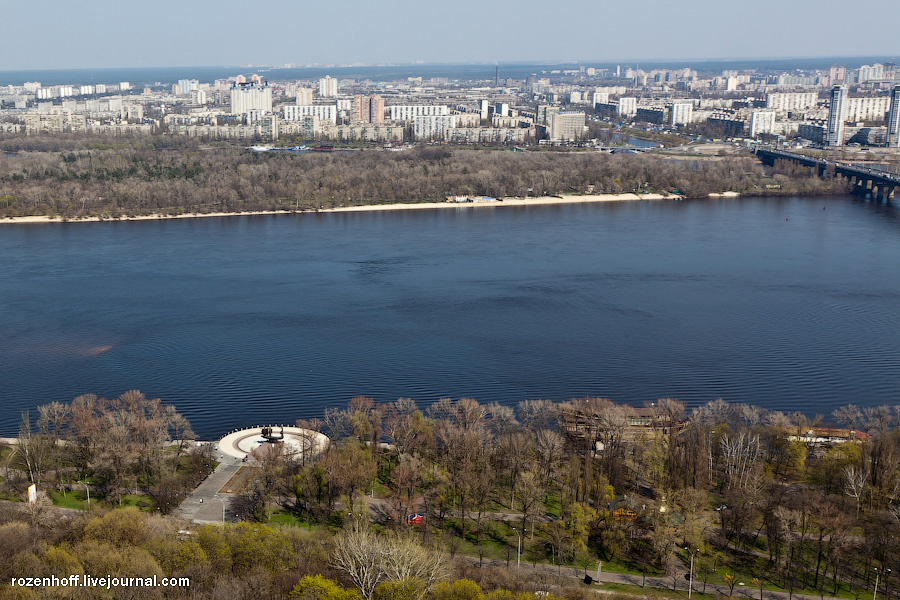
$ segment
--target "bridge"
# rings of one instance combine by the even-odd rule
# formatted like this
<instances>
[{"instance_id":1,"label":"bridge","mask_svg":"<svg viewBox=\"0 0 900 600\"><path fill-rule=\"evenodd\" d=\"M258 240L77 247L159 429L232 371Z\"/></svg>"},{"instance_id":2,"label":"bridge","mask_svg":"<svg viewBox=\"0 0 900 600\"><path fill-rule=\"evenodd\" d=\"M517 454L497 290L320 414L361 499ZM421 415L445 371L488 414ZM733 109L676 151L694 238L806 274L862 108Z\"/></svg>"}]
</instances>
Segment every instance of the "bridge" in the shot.
<instances>
[{"instance_id":1,"label":"bridge","mask_svg":"<svg viewBox=\"0 0 900 600\"><path fill-rule=\"evenodd\" d=\"M853 194L872 199L887 201L894 197L900 188L900 175L895 174L864 166L820 159L796 153L779 150L763 148L759 148L754 152L763 164L773 166L776 160L787 160L816 170L818 176L823 177L827 175L834 177L842 177L848 180Z\"/></svg>"}]
</instances>

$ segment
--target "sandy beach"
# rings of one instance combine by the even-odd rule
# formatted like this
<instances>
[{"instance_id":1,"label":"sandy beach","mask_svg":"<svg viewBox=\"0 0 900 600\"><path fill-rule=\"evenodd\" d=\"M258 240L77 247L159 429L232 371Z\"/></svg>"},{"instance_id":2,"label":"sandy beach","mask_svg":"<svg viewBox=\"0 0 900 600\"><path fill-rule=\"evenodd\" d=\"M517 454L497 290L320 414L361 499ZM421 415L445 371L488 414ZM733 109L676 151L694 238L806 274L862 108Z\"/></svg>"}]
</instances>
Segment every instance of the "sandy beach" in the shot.
<instances>
[{"instance_id":1,"label":"sandy beach","mask_svg":"<svg viewBox=\"0 0 900 600\"><path fill-rule=\"evenodd\" d=\"M0 224L30 224L65 223L134 221L243 216L292 214L316 212L350 212L438 209L454 208L459 209L486 207L521 206L627 201L681 200L681 196L670 194L628 194L569 195L529 198L504 198L500 200L494 200L470 202L449 202L401 203L340 207L310 211L299 211L281 210L201 213L189 213L174 215L146 215L121 217L117 219L96 217L76 218L65 219L61 217L35 216L0 218Z\"/></svg>"}]
</instances>

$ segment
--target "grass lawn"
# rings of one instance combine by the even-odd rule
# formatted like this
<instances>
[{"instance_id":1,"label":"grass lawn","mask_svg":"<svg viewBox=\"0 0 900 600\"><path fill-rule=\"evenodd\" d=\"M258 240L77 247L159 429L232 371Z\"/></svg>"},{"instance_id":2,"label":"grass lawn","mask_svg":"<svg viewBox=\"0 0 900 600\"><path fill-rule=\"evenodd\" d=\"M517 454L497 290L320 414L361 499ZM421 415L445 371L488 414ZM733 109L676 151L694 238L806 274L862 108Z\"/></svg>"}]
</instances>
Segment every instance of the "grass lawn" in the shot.
<instances>
[{"instance_id":1,"label":"grass lawn","mask_svg":"<svg viewBox=\"0 0 900 600\"><path fill-rule=\"evenodd\" d=\"M147 496L131 494L127 494L122 497L122 502L121 507L134 506L143 511L150 511L154 510L152 501ZM114 507L119 508L118 503Z\"/></svg>"},{"instance_id":2,"label":"grass lawn","mask_svg":"<svg viewBox=\"0 0 900 600\"><path fill-rule=\"evenodd\" d=\"M314 529L314 526L306 522L299 519L296 515L284 510L278 510L273 512L266 523L267 524L273 526L287 526L298 527L306 529Z\"/></svg>"},{"instance_id":3,"label":"grass lawn","mask_svg":"<svg viewBox=\"0 0 900 600\"><path fill-rule=\"evenodd\" d=\"M609 582L602 582L599 587L605 591L615 591L632 594L636 594L646 598L674 598L676 599L687 598L688 594L687 589L681 589L674 591L670 589L643 587L637 585L633 585ZM719 596L713 593L705 594L698 592L695 584L695 588L690 597L700 600L713 600Z\"/></svg>"},{"instance_id":4,"label":"grass lawn","mask_svg":"<svg viewBox=\"0 0 900 600\"><path fill-rule=\"evenodd\" d=\"M87 510L88 506L85 492L79 491L70 491L64 496L60 491L52 490L49 495L54 505L59 507L80 510Z\"/></svg>"},{"instance_id":5,"label":"grass lawn","mask_svg":"<svg viewBox=\"0 0 900 600\"><path fill-rule=\"evenodd\" d=\"M24 502L24 498L14 493L10 492L11 493L0 493L0 500L15 502Z\"/></svg>"}]
</instances>

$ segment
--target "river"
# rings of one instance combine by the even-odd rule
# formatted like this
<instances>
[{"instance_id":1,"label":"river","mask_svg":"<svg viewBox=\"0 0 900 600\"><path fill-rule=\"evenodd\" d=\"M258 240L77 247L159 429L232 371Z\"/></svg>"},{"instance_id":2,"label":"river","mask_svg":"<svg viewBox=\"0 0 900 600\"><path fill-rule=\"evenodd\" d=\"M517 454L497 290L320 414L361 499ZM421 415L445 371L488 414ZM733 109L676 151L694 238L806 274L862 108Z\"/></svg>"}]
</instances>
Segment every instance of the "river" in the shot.
<instances>
[{"instance_id":1,"label":"river","mask_svg":"<svg viewBox=\"0 0 900 600\"><path fill-rule=\"evenodd\" d=\"M717 398L775 409L827 415L840 405L900 404L900 214L896 207L845 197L619 202L599 204L261 216L162 221L0 226L0 435L15 435L22 410L88 393L111 397L133 388L176 405L205 439L234 428L314 417L360 393L384 402L409 396L424 406L443 396L514 405L524 399L600 396L637 405L663 397L679 397L691 407Z\"/></svg>"}]
</instances>

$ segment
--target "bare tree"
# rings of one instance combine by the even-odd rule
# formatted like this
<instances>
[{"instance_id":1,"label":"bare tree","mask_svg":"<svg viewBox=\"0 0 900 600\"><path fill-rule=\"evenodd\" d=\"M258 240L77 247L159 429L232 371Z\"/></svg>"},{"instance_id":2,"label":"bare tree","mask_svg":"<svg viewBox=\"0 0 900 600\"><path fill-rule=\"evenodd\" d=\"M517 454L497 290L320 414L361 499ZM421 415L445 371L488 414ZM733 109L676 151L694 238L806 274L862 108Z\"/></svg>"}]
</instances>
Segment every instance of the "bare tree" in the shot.
<instances>
[{"instance_id":1,"label":"bare tree","mask_svg":"<svg viewBox=\"0 0 900 600\"><path fill-rule=\"evenodd\" d=\"M758 435L752 435L747 432L743 431L737 434L722 436L722 448L725 465L725 471L729 487L747 488L751 481L751 477L760 455L760 444Z\"/></svg>"},{"instance_id":2,"label":"bare tree","mask_svg":"<svg viewBox=\"0 0 900 600\"><path fill-rule=\"evenodd\" d=\"M845 493L856 500L856 517L858 520L861 501L866 489L866 485L869 475L868 470L852 465L848 465L843 470L845 481Z\"/></svg>"},{"instance_id":3,"label":"bare tree","mask_svg":"<svg viewBox=\"0 0 900 600\"><path fill-rule=\"evenodd\" d=\"M380 537L373 531L364 526L357 526L352 530L346 530L335 538L331 558L332 566L345 573L360 591L364 598L371 598L376 587L383 581L398 581L416 578L425 583L426 589L446 576L447 557L442 552L434 552L424 548L408 536L396 534Z\"/></svg>"},{"instance_id":4,"label":"bare tree","mask_svg":"<svg viewBox=\"0 0 900 600\"><path fill-rule=\"evenodd\" d=\"M387 549L382 564L385 579L389 581L401 581L415 578L425 583L426 589L448 576L447 568L448 560L445 552L426 549L419 544L409 535L394 534L388 535L385 541Z\"/></svg>"},{"instance_id":5,"label":"bare tree","mask_svg":"<svg viewBox=\"0 0 900 600\"><path fill-rule=\"evenodd\" d=\"M337 569L345 573L362 594L364 598L371 598L375 588L385 579L386 575L382 564L387 550L386 546L373 530L366 528L359 528L353 531L344 531L335 538L331 558L332 565Z\"/></svg>"},{"instance_id":6,"label":"bare tree","mask_svg":"<svg viewBox=\"0 0 900 600\"><path fill-rule=\"evenodd\" d=\"M52 467L55 449L52 441L49 437L39 433L33 433L28 411L23 411L19 434L15 448L16 456L27 472L30 481L34 484L40 484L44 473Z\"/></svg>"}]
</instances>

